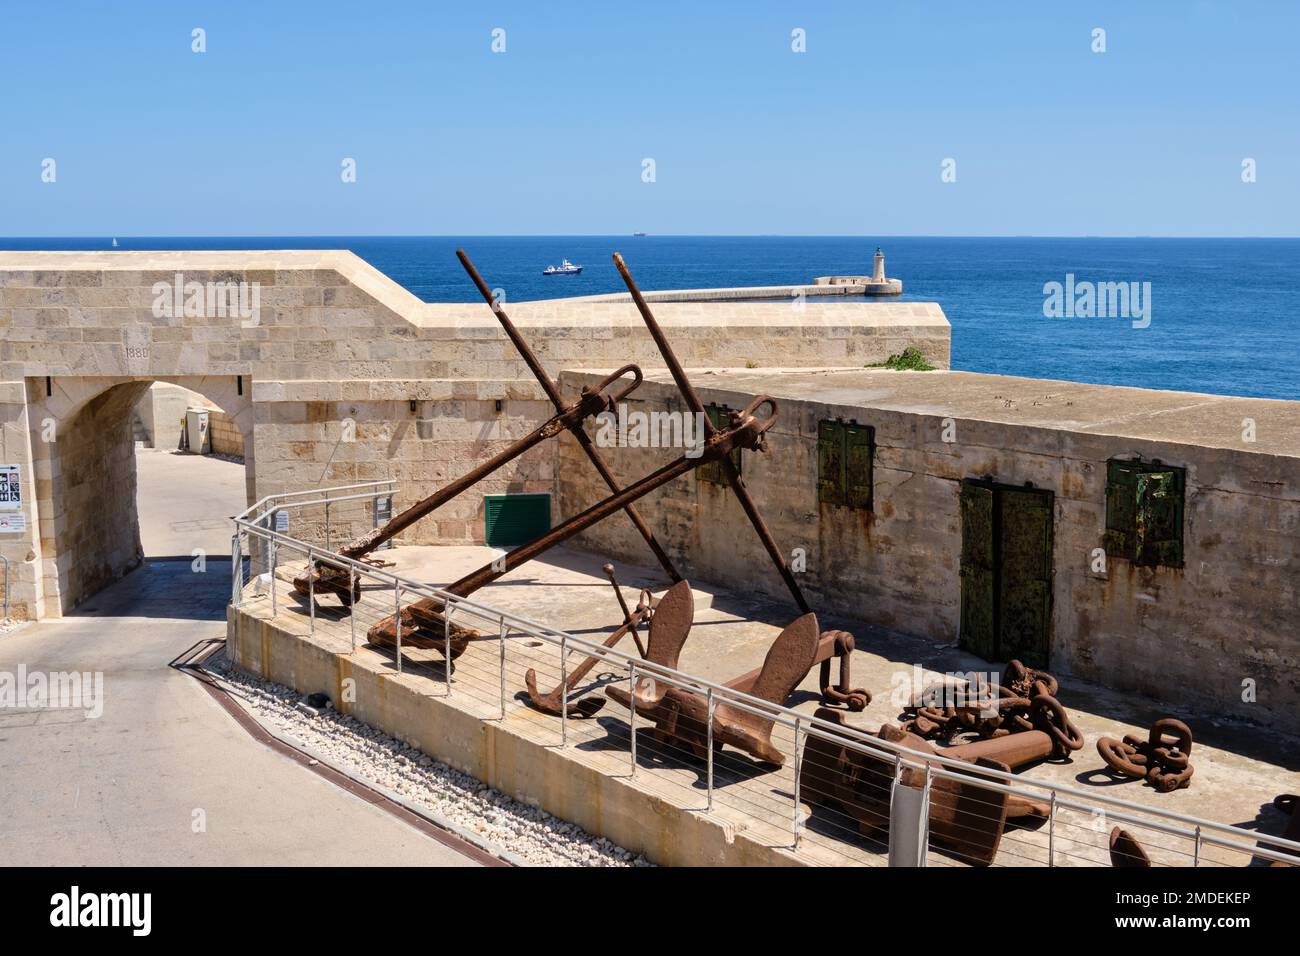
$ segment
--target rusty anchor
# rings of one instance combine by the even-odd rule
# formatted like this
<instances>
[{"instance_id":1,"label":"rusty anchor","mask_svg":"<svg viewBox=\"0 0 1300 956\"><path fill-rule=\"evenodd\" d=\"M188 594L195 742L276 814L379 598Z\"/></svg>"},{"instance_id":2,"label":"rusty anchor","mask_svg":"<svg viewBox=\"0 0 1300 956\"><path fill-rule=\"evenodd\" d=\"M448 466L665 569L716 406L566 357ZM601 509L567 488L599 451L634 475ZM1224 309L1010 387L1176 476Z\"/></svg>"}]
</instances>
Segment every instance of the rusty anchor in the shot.
<instances>
[{"instance_id":1,"label":"rusty anchor","mask_svg":"<svg viewBox=\"0 0 1300 956\"><path fill-rule=\"evenodd\" d=\"M1274 798L1273 807L1288 816L1288 823L1282 835L1283 839L1300 842L1300 796L1292 794L1283 794ZM1296 865L1280 861L1270 861L1270 867L1290 867Z\"/></svg>"},{"instance_id":2,"label":"rusty anchor","mask_svg":"<svg viewBox=\"0 0 1300 956\"><path fill-rule=\"evenodd\" d=\"M578 402L565 405L557 383L553 381L463 250L457 249L457 257L517 351L555 408L556 414L539 428L448 486L407 509L380 529L358 538L339 553L357 560L543 440L566 431L573 436L612 493L616 494L621 490L608 466L583 427L585 420L606 411L614 411L618 403L633 391L641 380L641 371L634 365L627 365L592 389L584 386ZM323 559L294 580L294 589L305 596L315 587L335 593L346 606L359 599L360 583L353 585L350 572ZM629 501L624 510L660 565L674 582L682 578L644 520ZM635 374L635 382L611 397L604 395L604 389L629 371Z\"/></svg>"},{"instance_id":3,"label":"rusty anchor","mask_svg":"<svg viewBox=\"0 0 1300 956\"><path fill-rule=\"evenodd\" d=\"M891 789L895 776L895 764L887 754L871 755L838 742L831 736L818 733L809 737L801 772L801 792L810 803L841 811L854 820L865 835L889 830ZM932 839L967 861L981 865L991 865L1008 821L1045 820L1050 812L1050 805L980 785L978 780L997 781L972 769L972 781L932 778L929 823ZM1048 759L1063 759L1083 745L1064 707L1049 694L1036 694L1028 711L1031 729L940 749L916 734L890 724L883 725L875 736L915 751L959 760L978 768L1012 772ZM903 767L898 779L900 785L918 788L924 786L925 768ZM847 727L844 711L821 707L814 716L829 723ZM927 760L926 765L941 766Z\"/></svg>"},{"instance_id":4,"label":"rusty anchor","mask_svg":"<svg viewBox=\"0 0 1300 956\"><path fill-rule=\"evenodd\" d=\"M1189 760L1193 742L1192 732L1186 723L1173 718L1161 718L1153 724L1145 741L1134 735L1126 735L1121 742L1110 737L1099 738L1096 745L1099 754L1112 771L1133 779L1146 779L1159 792L1171 792L1188 787L1194 770Z\"/></svg>"},{"instance_id":5,"label":"rusty anchor","mask_svg":"<svg viewBox=\"0 0 1300 956\"><path fill-rule=\"evenodd\" d=\"M1111 830L1109 845L1112 867L1150 867L1151 863L1148 855L1138 841L1128 832L1117 826ZM1274 798L1272 806L1289 817L1288 823L1282 835L1283 839L1300 842L1300 796L1289 794L1283 794ZM1268 864L1270 868L1292 868L1297 864L1273 859Z\"/></svg>"},{"instance_id":6,"label":"rusty anchor","mask_svg":"<svg viewBox=\"0 0 1300 956\"><path fill-rule=\"evenodd\" d=\"M614 588L624 615L624 623L603 641L603 647L612 648L630 631L642 659L672 669L676 668L680 651L689 633L693 618L693 600L688 582L684 580L677 582L660 598L654 598L647 589L642 589L635 610L629 610L615 576L613 564L605 564L603 569ZM570 693L593 667L602 659L602 655L590 654L580 665L567 675L567 680L549 693L543 694L538 690L536 672L531 667L524 675L530 702L539 710L557 716L563 714L565 687ZM594 697L585 697L568 703L568 717L591 717L603 707L605 700ZM636 627L648 623L649 629L646 646L642 644Z\"/></svg>"},{"instance_id":7,"label":"rusty anchor","mask_svg":"<svg viewBox=\"0 0 1300 956\"><path fill-rule=\"evenodd\" d=\"M1152 865L1149 857L1140 843L1127 831L1117 825L1110 833L1108 844L1109 853L1112 866L1118 868L1148 868Z\"/></svg>"},{"instance_id":8,"label":"rusty anchor","mask_svg":"<svg viewBox=\"0 0 1300 956\"><path fill-rule=\"evenodd\" d=\"M613 373L594 386L584 386L577 401L565 407L529 434L434 493L409 507L382 526L351 542L338 552L346 558L360 559L508 463L542 442L566 431L581 431L585 421L604 412L616 410L618 404L634 391L642 381L641 369L629 363ZM325 559L317 559L315 568L308 568L292 582L295 591L305 596L315 590L336 593L344 605L349 606L359 597L360 583L348 569L327 564ZM611 395L608 390L631 372L633 379Z\"/></svg>"},{"instance_id":9,"label":"rusty anchor","mask_svg":"<svg viewBox=\"0 0 1300 956\"><path fill-rule=\"evenodd\" d=\"M812 667L852 649L852 636L842 631L819 632L817 618L810 612L798 618L783 630L770 647L762 666L724 683L724 687L782 707ZM680 745L700 759L707 756L709 717L709 699L707 693L682 687L660 684L652 675L644 678L636 690L636 714L648 717L656 726L656 740ZM713 701L712 738L715 751L729 744L765 763L780 767L786 758L770 739L775 719L735 705L723 698ZM632 694L621 686L609 686L605 693L628 709L632 708ZM863 690L852 691L859 711L870 702L870 694Z\"/></svg>"},{"instance_id":10,"label":"rusty anchor","mask_svg":"<svg viewBox=\"0 0 1300 956\"><path fill-rule=\"evenodd\" d=\"M456 255L477 289L498 320L506 334L557 411L564 409L563 399L558 385L549 375L540 361L506 314L497 296L493 294L463 249L456 249ZM612 495L618 495L621 490L613 474L580 421L567 429L598 473ZM660 565L674 583L682 577L647 524L629 499L622 509L642 537Z\"/></svg>"},{"instance_id":11,"label":"rusty anchor","mask_svg":"<svg viewBox=\"0 0 1300 956\"><path fill-rule=\"evenodd\" d=\"M448 586L445 591L463 598L627 506L657 488L705 463L725 458L735 449L763 450L766 446L765 434L776 422L777 402L769 396L758 396L744 409L731 415L730 427L708 438L699 456L686 455L660 468L619 492L604 499L534 540L521 545ZM461 655L470 641L483 639L477 631L449 621L442 615L442 600L425 598L401 609L400 617L390 614L370 628L366 637L372 645L397 647L399 619L402 641L409 646L439 650L455 659ZM756 417L764 405L770 410L765 418Z\"/></svg>"},{"instance_id":12,"label":"rusty anchor","mask_svg":"<svg viewBox=\"0 0 1300 956\"><path fill-rule=\"evenodd\" d=\"M826 632L833 640L820 646L814 663L820 663L819 682L823 702L843 705L856 712L864 709L871 696L864 688L851 688L850 663L855 644L852 635L843 631ZM712 436L716 430L666 336L632 276L620 253L614 252L613 261L668 369L685 404L703 425L706 436ZM720 468L737 500L799 610L806 615L811 610L782 552L766 524L734 464L728 456L720 459ZM840 681L832 685L830 663L832 656L840 659ZM823 649L833 652L824 655Z\"/></svg>"},{"instance_id":13,"label":"rusty anchor","mask_svg":"<svg viewBox=\"0 0 1300 956\"><path fill-rule=\"evenodd\" d=\"M727 688L782 707L814 664L821 639L815 614L810 613L801 616L783 630L770 647L761 667L725 683ZM681 744L700 758L707 756L709 717L708 696L679 686L667 689L648 715L656 725L656 738L662 742ZM724 698L713 702L712 739L714 749L719 751L727 743L750 754L761 762L778 767L783 765L785 756L771 741L774 718L734 705Z\"/></svg>"}]
</instances>

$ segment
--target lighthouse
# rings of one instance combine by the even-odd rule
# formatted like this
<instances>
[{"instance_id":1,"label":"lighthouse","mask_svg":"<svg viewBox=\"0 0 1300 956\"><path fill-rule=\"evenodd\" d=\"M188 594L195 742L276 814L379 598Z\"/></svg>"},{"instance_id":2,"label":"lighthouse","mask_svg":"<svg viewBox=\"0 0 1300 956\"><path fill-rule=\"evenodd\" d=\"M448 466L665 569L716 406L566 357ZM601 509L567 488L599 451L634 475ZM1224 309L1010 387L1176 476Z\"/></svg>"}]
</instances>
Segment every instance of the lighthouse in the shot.
<instances>
[{"instance_id":1,"label":"lighthouse","mask_svg":"<svg viewBox=\"0 0 1300 956\"><path fill-rule=\"evenodd\" d=\"M885 259L882 249L878 246L874 254L873 271L872 275L839 275L816 277L813 283L815 287L828 286L834 288L814 294L832 294L874 296L891 296L900 295L904 289L901 279L887 278L885 270Z\"/></svg>"}]
</instances>

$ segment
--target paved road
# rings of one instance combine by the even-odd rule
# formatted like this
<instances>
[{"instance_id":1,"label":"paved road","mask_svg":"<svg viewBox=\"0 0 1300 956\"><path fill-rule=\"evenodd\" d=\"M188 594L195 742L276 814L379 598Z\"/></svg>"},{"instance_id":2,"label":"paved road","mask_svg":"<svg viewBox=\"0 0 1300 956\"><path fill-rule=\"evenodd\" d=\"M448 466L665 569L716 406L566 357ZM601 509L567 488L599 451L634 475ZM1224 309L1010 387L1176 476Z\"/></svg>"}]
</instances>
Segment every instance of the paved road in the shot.
<instances>
[{"instance_id":1,"label":"paved road","mask_svg":"<svg viewBox=\"0 0 1300 956\"><path fill-rule=\"evenodd\" d=\"M301 865L474 865L472 861L251 739L196 681L168 664L199 641L225 637L224 608L230 581L229 558L209 558L206 574L194 574L188 558L181 561L151 561L62 621L37 623L0 639L0 672L98 671L103 673L103 715L92 720L81 710L0 708L0 860L6 865L247 865L270 864ZM141 451L142 537L149 552L176 555L229 538L227 530L204 523L243 509L242 471L238 465ZM158 506L177 494L172 483L182 476L193 493L191 510L177 515Z\"/></svg>"}]
</instances>

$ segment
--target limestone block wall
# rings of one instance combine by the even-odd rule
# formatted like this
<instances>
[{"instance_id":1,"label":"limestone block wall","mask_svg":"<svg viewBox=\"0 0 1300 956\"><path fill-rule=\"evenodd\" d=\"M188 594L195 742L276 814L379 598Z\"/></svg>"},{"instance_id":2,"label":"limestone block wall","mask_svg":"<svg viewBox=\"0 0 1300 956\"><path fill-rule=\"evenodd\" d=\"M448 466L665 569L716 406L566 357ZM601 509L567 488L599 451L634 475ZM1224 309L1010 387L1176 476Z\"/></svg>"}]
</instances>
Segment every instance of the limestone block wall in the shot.
<instances>
[{"instance_id":1,"label":"limestone block wall","mask_svg":"<svg viewBox=\"0 0 1300 956\"><path fill-rule=\"evenodd\" d=\"M962 527L958 495L961 478L990 477L1002 483L1051 489L1055 494L1050 668L1170 703L1300 729L1300 403L1218 397L956 373L792 373L778 378L738 371L695 378L702 399L741 408L759 391L780 399L779 425L769 434L770 455L745 454L743 477L784 551L802 549L808 565L800 580L814 607L935 641L958 640ZM688 575L789 600L730 491L685 475L638 506ZM1119 557L1094 570L1105 527L1106 461L1137 456L1186 467L1185 567L1138 568ZM817 501L817 422L836 417L875 427L874 511L855 511ZM563 441L559 470L560 512L567 518L605 494L571 440ZM617 514L579 538L586 547L626 560L647 562L644 545L625 517ZM674 457L673 449L618 448L608 454L620 478L629 482ZM642 387L640 409L681 409L672 384L659 382ZM1255 422L1256 441L1242 442L1244 419ZM575 388L591 376L566 372L565 383Z\"/></svg>"},{"instance_id":2,"label":"limestone block wall","mask_svg":"<svg viewBox=\"0 0 1300 956\"><path fill-rule=\"evenodd\" d=\"M255 384L254 391L261 481L274 487L314 487L391 479L399 482L394 514L469 471L548 419L554 408L534 383L466 379L453 381L289 382ZM486 494L554 491L556 445L553 440L532 449L403 534L403 540L421 543L468 543L483 541L482 497Z\"/></svg>"},{"instance_id":3,"label":"limestone block wall","mask_svg":"<svg viewBox=\"0 0 1300 956\"><path fill-rule=\"evenodd\" d=\"M152 384L136 404L135 412L145 430L149 447L170 450L178 447L186 409L193 406L211 406L212 402L199 394L171 384L159 382Z\"/></svg>"},{"instance_id":4,"label":"limestone block wall","mask_svg":"<svg viewBox=\"0 0 1300 956\"><path fill-rule=\"evenodd\" d=\"M244 456L243 436L238 426L231 417L219 409L213 409L209 416L209 425L212 453L239 458Z\"/></svg>"},{"instance_id":5,"label":"limestone block wall","mask_svg":"<svg viewBox=\"0 0 1300 956\"><path fill-rule=\"evenodd\" d=\"M25 531L0 531L0 553L9 560L8 596L10 617L21 620L43 616L45 611L40 579L42 570L33 529L36 521L36 480L30 465L32 460L30 419L23 382L0 382L0 458L6 464L29 465L21 471L21 519ZM6 511L1 517L12 520L18 516Z\"/></svg>"},{"instance_id":6,"label":"limestone block wall","mask_svg":"<svg viewBox=\"0 0 1300 956\"><path fill-rule=\"evenodd\" d=\"M249 502L273 493L389 477L403 485L397 508L414 501L543 422L553 411L524 364L467 281L465 304L425 304L354 255L339 251L265 251L261 252L0 253L0 381L6 457L26 463L48 490L32 497L33 516L24 534L0 535L0 549L13 560L41 563L41 570L23 572L22 604L52 614L68 606L59 590L60 538L34 529L54 526L42 507L57 508L60 448L32 440L40 422L53 418L61 427L98 393L123 382L168 382L197 391L236 419L244 439ZM913 344L939 366L948 365L949 324L933 303L793 302L663 303L655 308L683 363L700 368L745 364L770 369L870 364ZM567 368L614 368L633 361L653 369L661 360L634 307L629 302L557 300L509 305L510 315L552 376ZM482 494L509 490L554 491L556 448L551 444L505 468L492 482L413 530L414 541L481 541Z\"/></svg>"},{"instance_id":7,"label":"limestone block wall","mask_svg":"<svg viewBox=\"0 0 1300 956\"><path fill-rule=\"evenodd\" d=\"M155 382L136 404L135 411L149 435L149 447L171 450L178 448L188 408L205 408L209 410L209 431L212 451L216 454L242 458L244 454L243 433L234 419L201 394L167 383Z\"/></svg>"},{"instance_id":8,"label":"limestone block wall","mask_svg":"<svg viewBox=\"0 0 1300 956\"><path fill-rule=\"evenodd\" d=\"M21 465L27 518L25 532L0 534L0 552L9 558L17 575L11 583L11 605L17 617L57 616L137 564L138 541L132 412L153 381L147 377L75 377L36 378L0 385L0 419L7 423L0 431L0 459ZM171 382L183 391L199 393L230 410L231 420L244 435L252 436L252 399L233 377L178 377ZM246 458L246 485L253 494L251 461Z\"/></svg>"},{"instance_id":9,"label":"limestone block wall","mask_svg":"<svg viewBox=\"0 0 1300 956\"><path fill-rule=\"evenodd\" d=\"M136 513L136 474L129 412L149 386L146 381L116 385L92 399L71 421L58 440L60 455L59 494L50 497L50 505L42 513L42 536L58 540L56 565L59 574L61 599L71 607L139 565L143 555Z\"/></svg>"}]
</instances>

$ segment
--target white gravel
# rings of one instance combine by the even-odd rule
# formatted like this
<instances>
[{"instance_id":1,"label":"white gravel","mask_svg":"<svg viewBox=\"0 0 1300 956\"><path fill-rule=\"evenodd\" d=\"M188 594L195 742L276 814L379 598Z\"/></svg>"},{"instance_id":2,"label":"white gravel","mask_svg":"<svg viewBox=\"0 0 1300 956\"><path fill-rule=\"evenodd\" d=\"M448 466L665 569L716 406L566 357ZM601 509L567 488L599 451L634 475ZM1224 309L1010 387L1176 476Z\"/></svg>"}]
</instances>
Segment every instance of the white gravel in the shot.
<instances>
[{"instance_id":1,"label":"white gravel","mask_svg":"<svg viewBox=\"0 0 1300 956\"><path fill-rule=\"evenodd\" d=\"M541 810L518 801L388 735L332 708L318 715L305 707L306 696L284 685L267 681L232 668L224 654L217 654L203 666L235 689L243 705L258 721L285 738L321 755L329 764L374 785L396 793L416 805L477 835L486 847L535 866L650 866L647 860Z\"/></svg>"}]
</instances>

